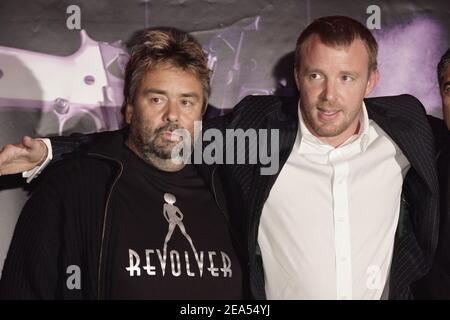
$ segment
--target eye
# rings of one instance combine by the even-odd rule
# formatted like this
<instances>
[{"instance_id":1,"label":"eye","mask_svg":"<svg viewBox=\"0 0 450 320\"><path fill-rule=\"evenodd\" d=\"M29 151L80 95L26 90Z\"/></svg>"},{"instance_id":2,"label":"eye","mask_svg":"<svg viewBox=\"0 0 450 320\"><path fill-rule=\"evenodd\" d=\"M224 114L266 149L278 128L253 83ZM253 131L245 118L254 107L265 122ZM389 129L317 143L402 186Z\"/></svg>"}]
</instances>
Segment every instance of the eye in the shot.
<instances>
[{"instance_id":1,"label":"eye","mask_svg":"<svg viewBox=\"0 0 450 320\"><path fill-rule=\"evenodd\" d=\"M189 107L193 105L193 102L189 100L185 99L183 100L181 100L181 105L184 107Z\"/></svg>"},{"instance_id":2,"label":"eye","mask_svg":"<svg viewBox=\"0 0 450 320\"><path fill-rule=\"evenodd\" d=\"M322 78L320 74L318 73L311 73L309 76L310 79L315 80L320 80Z\"/></svg>"},{"instance_id":3,"label":"eye","mask_svg":"<svg viewBox=\"0 0 450 320\"><path fill-rule=\"evenodd\" d=\"M154 105L162 105L164 103L164 99L161 97L155 96L151 96L149 99L151 104Z\"/></svg>"},{"instance_id":4,"label":"eye","mask_svg":"<svg viewBox=\"0 0 450 320\"><path fill-rule=\"evenodd\" d=\"M158 97L152 97L151 100L151 102L156 103L160 103L162 100Z\"/></svg>"},{"instance_id":5,"label":"eye","mask_svg":"<svg viewBox=\"0 0 450 320\"><path fill-rule=\"evenodd\" d=\"M347 75L343 75L342 78L343 81L348 82L352 81L355 79L351 76Z\"/></svg>"},{"instance_id":6,"label":"eye","mask_svg":"<svg viewBox=\"0 0 450 320\"><path fill-rule=\"evenodd\" d=\"M445 95L450 96L450 85L443 88L445 89L443 91Z\"/></svg>"}]
</instances>

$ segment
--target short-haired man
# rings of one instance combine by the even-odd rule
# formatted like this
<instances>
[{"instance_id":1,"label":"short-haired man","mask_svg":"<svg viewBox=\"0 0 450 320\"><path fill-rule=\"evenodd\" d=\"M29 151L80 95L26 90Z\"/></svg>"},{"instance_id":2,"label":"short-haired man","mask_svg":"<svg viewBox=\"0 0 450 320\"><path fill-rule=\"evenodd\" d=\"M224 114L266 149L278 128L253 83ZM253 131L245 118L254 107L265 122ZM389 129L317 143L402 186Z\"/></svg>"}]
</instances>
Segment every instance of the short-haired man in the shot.
<instances>
[{"instance_id":1,"label":"short-haired man","mask_svg":"<svg viewBox=\"0 0 450 320\"><path fill-rule=\"evenodd\" d=\"M249 258L251 289L256 298L287 299L401 299L414 298L414 283L425 275L430 268L437 243L438 229L438 186L435 167L432 134L423 107L417 99L408 95L365 99L377 82L377 44L370 32L364 25L348 17L335 16L318 18L304 30L298 39L296 49L295 77L300 97L299 101L267 96L247 97L235 107L228 123L229 128L264 128L279 129L280 143L280 170L276 176L261 176L257 166L223 166L224 176L238 186L247 214L241 225L246 232ZM242 147L237 153L245 152Z\"/></svg>"}]
</instances>

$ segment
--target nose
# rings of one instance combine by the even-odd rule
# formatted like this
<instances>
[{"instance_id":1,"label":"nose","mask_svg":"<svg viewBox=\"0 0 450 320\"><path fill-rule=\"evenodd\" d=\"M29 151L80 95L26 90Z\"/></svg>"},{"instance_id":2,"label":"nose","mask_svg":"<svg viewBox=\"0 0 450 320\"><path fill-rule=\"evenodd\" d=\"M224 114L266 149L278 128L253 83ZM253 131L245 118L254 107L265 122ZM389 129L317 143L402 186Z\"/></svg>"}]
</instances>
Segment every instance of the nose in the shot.
<instances>
[{"instance_id":1,"label":"nose","mask_svg":"<svg viewBox=\"0 0 450 320\"><path fill-rule=\"evenodd\" d=\"M179 109L175 101L169 100L167 106L165 114L165 120L169 122L177 122L179 118Z\"/></svg>"},{"instance_id":2,"label":"nose","mask_svg":"<svg viewBox=\"0 0 450 320\"><path fill-rule=\"evenodd\" d=\"M332 101L335 99L336 95L336 86L334 82L330 79L328 79L328 80L324 82L321 97L324 101Z\"/></svg>"}]
</instances>

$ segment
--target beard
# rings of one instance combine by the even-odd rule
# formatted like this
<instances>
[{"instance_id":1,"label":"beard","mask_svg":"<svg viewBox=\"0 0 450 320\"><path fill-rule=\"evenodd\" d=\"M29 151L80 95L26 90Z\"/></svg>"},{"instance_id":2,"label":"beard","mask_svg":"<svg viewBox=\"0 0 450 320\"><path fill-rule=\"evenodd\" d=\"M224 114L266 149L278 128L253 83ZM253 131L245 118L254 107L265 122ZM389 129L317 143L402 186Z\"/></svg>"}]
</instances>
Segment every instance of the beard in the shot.
<instances>
[{"instance_id":1,"label":"beard","mask_svg":"<svg viewBox=\"0 0 450 320\"><path fill-rule=\"evenodd\" d=\"M313 110L306 108L302 112L305 121L312 130L321 137L334 137L339 135L349 128L354 121L359 117L362 111L358 108L354 108L346 111L344 111L345 109L338 105L334 106L327 104L325 105L320 105L316 106ZM340 110L339 120L331 123L321 122L316 112L317 109L323 109Z\"/></svg>"},{"instance_id":2,"label":"beard","mask_svg":"<svg viewBox=\"0 0 450 320\"><path fill-rule=\"evenodd\" d=\"M166 131L172 131L180 128L177 124L169 123L156 129L151 128L139 121L131 124L129 138L143 158L147 161L152 158L156 157L165 160L170 159L172 155L172 150L178 142L164 139L162 133Z\"/></svg>"}]
</instances>

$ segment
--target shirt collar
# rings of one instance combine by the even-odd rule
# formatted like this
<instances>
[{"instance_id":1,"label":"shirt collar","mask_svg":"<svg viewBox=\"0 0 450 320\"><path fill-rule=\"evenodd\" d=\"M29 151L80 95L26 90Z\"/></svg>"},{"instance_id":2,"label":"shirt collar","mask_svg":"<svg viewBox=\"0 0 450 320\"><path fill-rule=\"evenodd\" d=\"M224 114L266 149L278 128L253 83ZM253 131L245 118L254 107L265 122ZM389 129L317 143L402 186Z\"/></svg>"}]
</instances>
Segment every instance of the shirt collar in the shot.
<instances>
[{"instance_id":1,"label":"shirt collar","mask_svg":"<svg viewBox=\"0 0 450 320\"><path fill-rule=\"evenodd\" d=\"M361 125L358 133L351 136L342 144L336 148L326 143L320 141L317 137L312 134L306 126L300 109L300 102L299 100L298 107L299 128L295 144L296 149L298 154L308 154L312 153L325 154L337 148L343 148L350 145L358 147L358 152L364 152L367 148L369 140L369 120L365 102L362 103L362 112L359 120Z\"/></svg>"}]
</instances>

